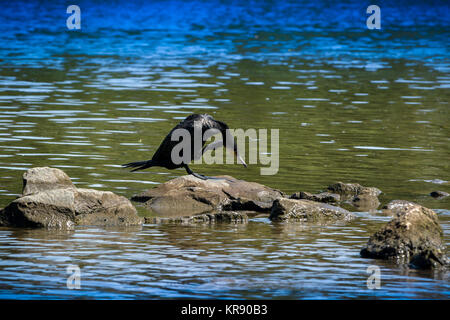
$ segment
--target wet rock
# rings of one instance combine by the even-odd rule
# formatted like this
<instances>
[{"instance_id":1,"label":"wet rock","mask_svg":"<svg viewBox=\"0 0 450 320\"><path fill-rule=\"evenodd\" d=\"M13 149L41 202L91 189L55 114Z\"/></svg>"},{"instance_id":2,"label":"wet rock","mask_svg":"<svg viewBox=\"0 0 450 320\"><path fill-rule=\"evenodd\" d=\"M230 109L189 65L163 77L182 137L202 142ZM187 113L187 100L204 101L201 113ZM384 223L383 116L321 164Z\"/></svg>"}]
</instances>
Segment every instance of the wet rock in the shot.
<instances>
[{"instance_id":1,"label":"wet rock","mask_svg":"<svg viewBox=\"0 0 450 320\"><path fill-rule=\"evenodd\" d=\"M23 178L23 189L22 193L24 196L32 194L38 192L50 190L54 189L67 188L75 188L69 176L65 172L61 170L56 168L44 167L36 167L28 170L24 173Z\"/></svg>"},{"instance_id":2,"label":"wet rock","mask_svg":"<svg viewBox=\"0 0 450 320\"><path fill-rule=\"evenodd\" d=\"M201 214L191 216L169 217L145 217L145 223L170 223L193 224L208 224L225 222L226 223L233 223L240 224L248 222L248 217L246 213L242 212L236 212L228 211L226 212L221 212Z\"/></svg>"},{"instance_id":3,"label":"wet rock","mask_svg":"<svg viewBox=\"0 0 450 320\"><path fill-rule=\"evenodd\" d=\"M290 196L290 199L303 199L308 200L325 203L336 203L340 201L340 195L335 193L323 192L318 194L314 194L307 192L296 192Z\"/></svg>"},{"instance_id":4,"label":"wet rock","mask_svg":"<svg viewBox=\"0 0 450 320\"><path fill-rule=\"evenodd\" d=\"M149 209L157 215L162 217L187 216L210 212L225 210L250 210L264 212L269 212L274 200L283 197L283 194L279 191L254 182L248 182L243 180L239 180L229 176L225 176L217 177L223 179L214 179L202 180L190 175L186 175L174 179L146 191L136 196L132 197L132 201L142 202Z\"/></svg>"},{"instance_id":5,"label":"wet rock","mask_svg":"<svg viewBox=\"0 0 450 320\"><path fill-rule=\"evenodd\" d=\"M445 246L443 242L443 231L439 223L437 215L434 211L414 203L401 200L394 200L386 206L387 210L391 210L395 213L391 221L370 237L366 247L362 249L360 253L362 257L369 258L392 260L398 263L406 263L411 265L412 267L425 269L434 268L441 268L449 266L449 260L445 255Z\"/></svg>"},{"instance_id":6,"label":"wet rock","mask_svg":"<svg viewBox=\"0 0 450 320\"><path fill-rule=\"evenodd\" d=\"M380 205L380 203L378 197L373 195L373 193L368 193L364 191L356 196L352 198L351 204L355 207L360 211L372 211L377 209Z\"/></svg>"},{"instance_id":7,"label":"wet rock","mask_svg":"<svg viewBox=\"0 0 450 320\"><path fill-rule=\"evenodd\" d=\"M74 198L73 189L55 189L17 198L0 212L0 225L4 226L19 227L42 227L62 229L73 229L75 224L74 219L74 211L73 204Z\"/></svg>"},{"instance_id":8,"label":"wet rock","mask_svg":"<svg viewBox=\"0 0 450 320\"><path fill-rule=\"evenodd\" d=\"M430 197L431 196L435 198L441 198L448 197L450 194L446 192L442 191L434 191L430 193Z\"/></svg>"},{"instance_id":9,"label":"wet rock","mask_svg":"<svg viewBox=\"0 0 450 320\"><path fill-rule=\"evenodd\" d=\"M270 212L273 202L271 201L265 202L253 200L242 198L237 198L239 199L234 199L229 201L229 203L222 205L222 210L229 211L244 211L265 212Z\"/></svg>"},{"instance_id":10,"label":"wet rock","mask_svg":"<svg viewBox=\"0 0 450 320\"><path fill-rule=\"evenodd\" d=\"M273 221L286 221L284 220L307 222L317 222L322 223L340 221L348 221L353 219L354 215L347 210L331 205L309 200L285 199L278 199L274 201L269 218Z\"/></svg>"},{"instance_id":11,"label":"wet rock","mask_svg":"<svg viewBox=\"0 0 450 320\"><path fill-rule=\"evenodd\" d=\"M125 226L139 225L143 223L143 219L137 215L137 211L130 201L126 197L120 196L108 191L101 191L90 189L84 189L80 188L76 190L74 202L75 216L75 223L78 225Z\"/></svg>"},{"instance_id":12,"label":"wet rock","mask_svg":"<svg viewBox=\"0 0 450 320\"><path fill-rule=\"evenodd\" d=\"M331 185L327 188L330 192L339 194L342 199L350 199L361 194L364 194L376 197L382 193L381 190L374 187L365 187L360 185L356 183L348 183L338 182Z\"/></svg>"},{"instance_id":13,"label":"wet rock","mask_svg":"<svg viewBox=\"0 0 450 320\"><path fill-rule=\"evenodd\" d=\"M138 216L135 208L127 198L115 194L111 192L88 189L76 188L65 183L59 183L60 180L50 179L50 186L46 186L43 182L45 177L49 177L51 172L56 173L56 177L65 177L60 172L43 168L46 170L30 170L24 174L24 181L32 182L30 189L24 188L28 194L33 189L32 193L23 196L13 201L0 212L0 225L16 227L37 227L63 229L73 229L75 225L122 226L141 225L143 219ZM39 177L38 172L44 173ZM38 186L41 191L36 191Z\"/></svg>"},{"instance_id":14,"label":"wet rock","mask_svg":"<svg viewBox=\"0 0 450 320\"><path fill-rule=\"evenodd\" d=\"M414 203L409 201L403 200L393 200L381 208L385 211L383 212L392 215L398 212L407 210L415 207L417 205Z\"/></svg>"},{"instance_id":15,"label":"wet rock","mask_svg":"<svg viewBox=\"0 0 450 320\"><path fill-rule=\"evenodd\" d=\"M65 189L55 189L36 193L18 198L8 205L0 214L0 225L19 227L38 227L62 229L72 229L76 225L120 226L126 226L142 224L142 220L137 214L136 210L128 199L124 197L116 195L111 192L99 191L91 189L77 189L67 188Z\"/></svg>"}]
</instances>

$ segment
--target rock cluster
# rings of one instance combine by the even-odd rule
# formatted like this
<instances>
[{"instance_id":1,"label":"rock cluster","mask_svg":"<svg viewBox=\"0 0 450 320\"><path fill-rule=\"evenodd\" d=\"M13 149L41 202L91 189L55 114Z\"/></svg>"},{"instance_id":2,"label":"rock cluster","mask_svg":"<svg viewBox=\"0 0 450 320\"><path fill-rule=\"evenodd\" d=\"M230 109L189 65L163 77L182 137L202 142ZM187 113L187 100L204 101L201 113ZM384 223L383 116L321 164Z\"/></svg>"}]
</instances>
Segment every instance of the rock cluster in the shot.
<instances>
[{"instance_id":1,"label":"rock cluster","mask_svg":"<svg viewBox=\"0 0 450 320\"><path fill-rule=\"evenodd\" d=\"M221 176L214 179L203 180L187 175L176 178L133 197L132 200L142 203L151 213L153 217L145 219L149 222L160 222L167 221L178 222L221 221L246 222L248 215L244 212L265 213L273 221L289 221L322 223L351 220L354 216L346 210L321 202L336 202L339 196L325 193L317 195L301 192L296 200L296 193L289 200L281 191L253 182L239 180L229 176ZM230 212L234 213L230 219Z\"/></svg>"},{"instance_id":2,"label":"rock cluster","mask_svg":"<svg viewBox=\"0 0 450 320\"><path fill-rule=\"evenodd\" d=\"M272 206L273 201L283 197L283 193L279 191L257 183L239 180L229 176L222 176L215 179L202 180L190 175L185 175L166 182L131 198L134 201L144 203L145 207L149 209L157 215L162 216L169 216L192 215L215 211L234 210L250 210L260 212L269 212Z\"/></svg>"},{"instance_id":3,"label":"rock cluster","mask_svg":"<svg viewBox=\"0 0 450 320\"><path fill-rule=\"evenodd\" d=\"M374 211L379 207L380 203L378 196L382 193L379 189L372 187L365 187L356 183L348 183L338 182L328 186L327 191L316 194L302 191L303 192L297 192L291 195L289 199L300 199L309 200L317 202L328 203L337 205L344 204L349 204L358 211Z\"/></svg>"},{"instance_id":4,"label":"rock cluster","mask_svg":"<svg viewBox=\"0 0 450 320\"><path fill-rule=\"evenodd\" d=\"M347 222L356 218L354 214L337 205L349 203L359 211L376 209L380 204L378 197L382 192L378 189L357 184L339 182L329 186L326 192L315 194L307 192L298 192L288 197L280 191L257 183L236 179L230 176L223 176L212 179L202 180L190 175L178 177L131 198L149 210L150 215L143 218L138 215L136 209L128 199L110 192L75 187L67 174L58 169L46 167L30 168L23 176L23 188L22 195L0 211L0 226L72 229L77 225L116 226L140 225L144 223L215 223L222 222L239 224L248 222L249 217L264 216L274 222L294 222L324 224L339 222ZM390 221L370 237L366 246L360 251L361 257L392 260L398 263L406 263L416 268L447 268L450 263L445 254L445 245L443 241L443 232L436 213L432 210L406 200L394 200L383 207L384 213L393 216ZM443 196L442 192L436 195Z\"/></svg>"},{"instance_id":5,"label":"rock cluster","mask_svg":"<svg viewBox=\"0 0 450 320\"><path fill-rule=\"evenodd\" d=\"M323 192L318 194L314 194L307 192L302 192L297 192L291 195L289 199L301 199L308 200L325 203L338 203L340 200L340 195L335 193Z\"/></svg>"}]
</instances>

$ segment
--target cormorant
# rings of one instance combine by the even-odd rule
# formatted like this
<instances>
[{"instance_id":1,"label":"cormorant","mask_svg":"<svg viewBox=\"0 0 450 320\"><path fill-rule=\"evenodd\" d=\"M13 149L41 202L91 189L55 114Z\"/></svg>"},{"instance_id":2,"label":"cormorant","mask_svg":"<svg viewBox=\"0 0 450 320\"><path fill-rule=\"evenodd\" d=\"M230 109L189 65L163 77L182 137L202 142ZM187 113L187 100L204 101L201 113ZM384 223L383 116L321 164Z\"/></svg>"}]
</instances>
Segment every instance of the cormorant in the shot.
<instances>
[{"instance_id":1,"label":"cormorant","mask_svg":"<svg viewBox=\"0 0 450 320\"><path fill-rule=\"evenodd\" d=\"M163 167L168 169L185 168L187 173L204 180L212 178L195 173L189 168L188 163L194 160L200 159L204 152L224 146L232 150L236 155L238 160L247 168L246 162L241 157L238 151L234 138L228 130L228 125L221 121L216 120L211 116L207 114L192 114L175 126L165 138L153 156L151 160L127 163L121 166L128 168L136 168L130 171L142 170L147 168L156 166ZM172 133L177 129L186 129L190 135L191 155L178 164L174 163L172 157L172 150L181 141L172 141ZM203 140L203 133L209 129L214 129L222 135L222 140L211 143L205 146L205 140ZM200 129L201 125L201 144L194 143L194 128Z\"/></svg>"}]
</instances>

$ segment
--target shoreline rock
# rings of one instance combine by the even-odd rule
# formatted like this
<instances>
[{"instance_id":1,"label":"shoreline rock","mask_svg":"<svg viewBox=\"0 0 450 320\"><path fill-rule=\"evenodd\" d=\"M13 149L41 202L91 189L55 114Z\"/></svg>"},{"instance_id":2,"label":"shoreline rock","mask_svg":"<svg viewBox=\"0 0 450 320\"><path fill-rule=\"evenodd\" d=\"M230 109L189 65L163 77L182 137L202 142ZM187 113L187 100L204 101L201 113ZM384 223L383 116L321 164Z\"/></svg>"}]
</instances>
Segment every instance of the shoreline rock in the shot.
<instances>
[{"instance_id":1,"label":"shoreline rock","mask_svg":"<svg viewBox=\"0 0 450 320\"><path fill-rule=\"evenodd\" d=\"M426 208L415 203L402 200L394 200L385 206L386 210L391 210L394 214L392 219L378 231L370 237L366 246L360 251L360 255L365 258L370 258L390 260L400 264L405 263L414 268L424 269L437 268L445 268L449 267L449 260L445 254L445 246L443 242L443 230L439 223L437 215L433 210Z\"/></svg>"}]
</instances>

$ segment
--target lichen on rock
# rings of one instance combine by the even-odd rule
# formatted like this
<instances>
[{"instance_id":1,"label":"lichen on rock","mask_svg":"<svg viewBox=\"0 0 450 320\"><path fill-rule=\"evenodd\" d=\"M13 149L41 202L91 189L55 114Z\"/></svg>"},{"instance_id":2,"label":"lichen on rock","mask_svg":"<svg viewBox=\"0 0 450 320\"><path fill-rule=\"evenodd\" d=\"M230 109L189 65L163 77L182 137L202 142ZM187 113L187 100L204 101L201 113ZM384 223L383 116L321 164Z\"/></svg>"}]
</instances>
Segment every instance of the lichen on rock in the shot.
<instances>
[{"instance_id":1,"label":"lichen on rock","mask_svg":"<svg viewBox=\"0 0 450 320\"><path fill-rule=\"evenodd\" d=\"M366 246L360 252L361 256L367 258L373 258L391 260L401 264L408 264L413 267L423 269L449 267L449 261L445 254L445 246L443 242L443 231L439 223L437 214L432 210L424 207L415 203L402 200L394 200L384 207L393 212L393 218L378 231L371 236Z\"/></svg>"}]
</instances>

